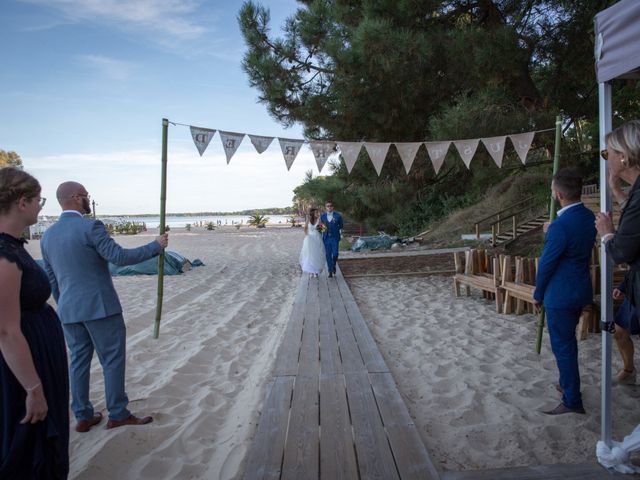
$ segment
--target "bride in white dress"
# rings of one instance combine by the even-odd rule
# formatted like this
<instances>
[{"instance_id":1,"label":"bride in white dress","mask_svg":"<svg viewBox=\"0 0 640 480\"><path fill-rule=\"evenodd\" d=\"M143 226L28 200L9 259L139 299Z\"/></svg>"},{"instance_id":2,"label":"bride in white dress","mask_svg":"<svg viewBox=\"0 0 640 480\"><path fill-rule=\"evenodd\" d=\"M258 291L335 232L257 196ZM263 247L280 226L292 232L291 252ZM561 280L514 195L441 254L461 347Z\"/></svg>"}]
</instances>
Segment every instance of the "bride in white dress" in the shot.
<instances>
[{"instance_id":1,"label":"bride in white dress","mask_svg":"<svg viewBox=\"0 0 640 480\"><path fill-rule=\"evenodd\" d=\"M324 269L326 265L326 258L324 244L322 238L322 234L318 229L320 214L318 208L311 208L304 228L305 235L299 261L303 272L309 273L311 277L317 277Z\"/></svg>"}]
</instances>

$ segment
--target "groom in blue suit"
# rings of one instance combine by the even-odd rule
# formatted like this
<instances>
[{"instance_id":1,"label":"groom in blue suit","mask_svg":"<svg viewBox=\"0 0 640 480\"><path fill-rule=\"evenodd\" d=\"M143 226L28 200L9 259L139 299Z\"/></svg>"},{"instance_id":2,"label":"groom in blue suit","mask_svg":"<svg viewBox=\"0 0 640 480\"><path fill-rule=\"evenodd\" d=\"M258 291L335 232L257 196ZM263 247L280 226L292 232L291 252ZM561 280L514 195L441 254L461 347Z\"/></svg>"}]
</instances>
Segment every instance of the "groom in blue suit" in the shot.
<instances>
[{"instance_id":1,"label":"groom in blue suit","mask_svg":"<svg viewBox=\"0 0 640 480\"><path fill-rule=\"evenodd\" d=\"M556 388L562 393L562 401L558 406L542 413L553 415L568 413L585 413L580 390L580 379L578 361L578 352L575 331L583 307L593 302L593 296L589 265L596 234L594 213L581 203L582 179L578 173L569 169L562 169L554 177L552 183L552 194L562 207L558 212L557 218L547 227L543 252L539 262L534 295L537 309L543 304L546 312L551 345L559 372L559 384Z\"/></svg>"},{"instance_id":2,"label":"groom in blue suit","mask_svg":"<svg viewBox=\"0 0 640 480\"><path fill-rule=\"evenodd\" d=\"M152 242L139 248L123 249L110 237L101 221L84 218L83 214L90 213L89 194L81 184L74 182L65 182L58 187L57 198L63 210L59 220L47 229L41 240L41 248L46 272L48 276L70 354L70 382L72 394L72 410L77 420L76 431L85 432L101 421L102 415L95 412L89 397L89 378L91 361L95 350L103 369L106 403L109 414L107 428L151 423L152 417L137 418L127 409L128 399L125 390L126 331L120 303L112 281L108 266L109 262L119 265L131 265L156 256L168 245L168 235L160 235Z\"/></svg>"},{"instance_id":3,"label":"groom in blue suit","mask_svg":"<svg viewBox=\"0 0 640 480\"><path fill-rule=\"evenodd\" d=\"M321 220L327 228L323 235L323 244L324 242L328 271L328 276L331 277L336 274L336 265L339 253L339 245L341 237L341 231L343 228L343 220L342 216L339 212L335 212L332 200L325 203L325 211L321 216Z\"/></svg>"}]
</instances>

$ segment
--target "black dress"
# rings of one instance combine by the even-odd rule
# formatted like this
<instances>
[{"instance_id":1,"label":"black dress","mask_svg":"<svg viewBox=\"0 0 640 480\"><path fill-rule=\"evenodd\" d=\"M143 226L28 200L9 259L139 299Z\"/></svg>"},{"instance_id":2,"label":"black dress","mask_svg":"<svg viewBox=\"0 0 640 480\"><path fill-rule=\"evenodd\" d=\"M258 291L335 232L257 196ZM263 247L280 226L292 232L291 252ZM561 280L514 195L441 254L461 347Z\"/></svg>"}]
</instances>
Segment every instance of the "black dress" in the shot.
<instances>
[{"instance_id":1,"label":"black dress","mask_svg":"<svg viewBox=\"0 0 640 480\"><path fill-rule=\"evenodd\" d=\"M20 424L25 415L26 392L11 371L0 352L0 480L57 479L67 479L69 467L68 447L69 439L69 391L67 357L62 329L55 311L46 302L51 293L47 275L37 264L24 248L24 241L0 232L0 256L15 264L22 272L20 292L21 330L30 348L34 364L40 379L48 406L48 414L43 422Z\"/></svg>"}]
</instances>

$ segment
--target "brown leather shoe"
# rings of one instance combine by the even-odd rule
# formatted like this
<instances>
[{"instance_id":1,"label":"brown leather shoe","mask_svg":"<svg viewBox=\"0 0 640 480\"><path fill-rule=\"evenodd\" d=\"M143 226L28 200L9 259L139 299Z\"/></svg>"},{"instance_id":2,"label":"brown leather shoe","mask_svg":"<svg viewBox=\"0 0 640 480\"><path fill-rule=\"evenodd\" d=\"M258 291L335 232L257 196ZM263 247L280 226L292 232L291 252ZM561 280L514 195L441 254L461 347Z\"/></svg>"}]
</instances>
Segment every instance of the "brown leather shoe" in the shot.
<instances>
[{"instance_id":1,"label":"brown leather shoe","mask_svg":"<svg viewBox=\"0 0 640 480\"><path fill-rule=\"evenodd\" d=\"M572 409L564 405L561 402L558 406L551 410L541 412L548 415L559 415L569 413L585 414L586 412L584 408L576 409Z\"/></svg>"},{"instance_id":2,"label":"brown leather shoe","mask_svg":"<svg viewBox=\"0 0 640 480\"><path fill-rule=\"evenodd\" d=\"M76 425L75 430L80 433L84 433L88 432L91 428L101 422L102 418L103 418L102 414L98 412L94 414L93 418L88 420L82 420L78 421Z\"/></svg>"},{"instance_id":3,"label":"brown leather shoe","mask_svg":"<svg viewBox=\"0 0 640 480\"><path fill-rule=\"evenodd\" d=\"M143 425L151 423L154 419L150 416L140 417L133 416L135 415L131 415L127 418L122 420L116 420L110 419L107 423L106 428L109 429L116 428L121 426L130 425Z\"/></svg>"}]
</instances>

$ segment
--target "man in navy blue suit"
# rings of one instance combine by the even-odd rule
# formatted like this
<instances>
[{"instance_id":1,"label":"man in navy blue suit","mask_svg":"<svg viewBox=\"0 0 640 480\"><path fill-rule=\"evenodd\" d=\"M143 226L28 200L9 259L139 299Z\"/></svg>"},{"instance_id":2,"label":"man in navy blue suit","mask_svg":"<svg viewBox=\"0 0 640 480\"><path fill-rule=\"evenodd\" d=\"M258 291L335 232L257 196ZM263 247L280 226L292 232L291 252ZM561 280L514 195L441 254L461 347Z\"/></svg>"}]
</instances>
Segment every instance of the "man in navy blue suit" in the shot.
<instances>
[{"instance_id":1,"label":"man in navy blue suit","mask_svg":"<svg viewBox=\"0 0 640 480\"><path fill-rule=\"evenodd\" d=\"M325 248L328 272L328 276L331 277L336 274L336 265L339 253L339 246L341 235L341 231L343 228L343 220L342 216L339 212L335 212L332 200L325 203L326 212L321 215L321 220L327 228L323 235L323 241Z\"/></svg>"},{"instance_id":2,"label":"man in navy blue suit","mask_svg":"<svg viewBox=\"0 0 640 480\"><path fill-rule=\"evenodd\" d=\"M557 219L550 223L546 231L544 247L539 263L534 294L537 309L543 304L546 312L551 345L559 371L559 385L555 387L562 392L562 402L556 407L543 413L557 415L567 413L585 413L582 402L578 361L578 354L575 330L583 307L593 302L593 295L589 267L590 258L596 234L594 213L581 203L582 179L578 172L568 169L562 169L554 177L552 183L552 194L562 207L558 212Z\"/></svg>"}]
</instances>

